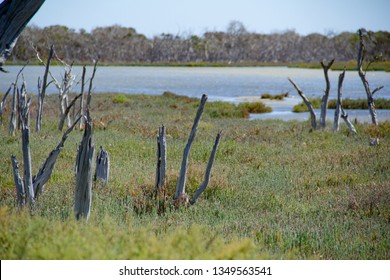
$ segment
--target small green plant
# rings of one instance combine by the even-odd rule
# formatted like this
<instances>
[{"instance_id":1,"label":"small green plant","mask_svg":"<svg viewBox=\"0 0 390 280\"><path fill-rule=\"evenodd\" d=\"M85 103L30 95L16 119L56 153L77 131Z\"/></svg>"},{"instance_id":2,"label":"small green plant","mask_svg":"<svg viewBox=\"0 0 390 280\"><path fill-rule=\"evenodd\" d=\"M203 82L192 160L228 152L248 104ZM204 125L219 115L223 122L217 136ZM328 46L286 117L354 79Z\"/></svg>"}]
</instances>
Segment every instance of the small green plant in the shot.
<instances>
[{"instance_id":1,"label":"small green plant","mask_svg":"<svg viewBox=\"0 0 390 280\"><path fill-rule=\"evenodd\" d=\"M112 101L115 104L123 104L128 103L128 99L127 99L126 95L122 94L117 94L113 96Z\"/></svg>"},{"instance_id":2,"label":"small green plant","mask_svg":"<svg viewBox=\"0 0 390 280\"><path fill-rule=\"evenodd\" d=\"M279 100L283 100L286 97L288 97L288 91L287 93L283 93L274 95L267 93L265 93L261 95L261 99Z\"/></svg>"},{"instance_id":3,"label":"small green plant","mask_svg":"<svg viewBox=\"0 0 390 280\"><path fill-rule=\"evenodd\" d=\"M241 103L238 107L245 111L246 111L249 113L259 114L264 113L268 113L272 112L272 108L265 105L264 103L260 102L255 102L251 103Z\"/></svg>"}]
</instances>

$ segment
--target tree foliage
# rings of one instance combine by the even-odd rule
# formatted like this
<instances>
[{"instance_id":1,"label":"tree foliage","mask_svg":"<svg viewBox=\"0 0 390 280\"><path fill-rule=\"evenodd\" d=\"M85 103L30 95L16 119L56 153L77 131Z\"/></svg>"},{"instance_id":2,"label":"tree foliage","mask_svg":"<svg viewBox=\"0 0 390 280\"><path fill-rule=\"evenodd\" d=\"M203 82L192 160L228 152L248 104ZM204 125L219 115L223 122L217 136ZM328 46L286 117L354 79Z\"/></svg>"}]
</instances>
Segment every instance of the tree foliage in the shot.
<instances>
[{"instance_id":1,"label":"tree foliage","mask_svg":"<svg viewBox=\"0 0 390 280\"><path fill-rule=\"evenodd\" d=\"M228 26L225 32L219 31L209 31L200 36L189 34L175 35L165 33L149 38L139 33L133 28L116 25L105 27L98 27L89 32L83 29L77 31L68 27L57 25L41 28L34 26L28 26L21 35L13 53L13 61L20 61L34 60L36 54L34 48L41 52L48 52L50 46L54 43L57 55L67 61L74 61L80 63L89 62L98 56L101 63L161 63L174 62L183 63L194 62L225 63L258 62L262 63L275 62L315 62L334 58L338 61L346 61L355 60L358 37L356 33L347 32L325 35L315 33L303 36L290 29L284 32L268 34L261 34L249 32L241 22L232 21ZM390 60L390 33L385 31L371 33L373 48L376 54L381 54L381 59Z\"/></svg>"}]
</instances>

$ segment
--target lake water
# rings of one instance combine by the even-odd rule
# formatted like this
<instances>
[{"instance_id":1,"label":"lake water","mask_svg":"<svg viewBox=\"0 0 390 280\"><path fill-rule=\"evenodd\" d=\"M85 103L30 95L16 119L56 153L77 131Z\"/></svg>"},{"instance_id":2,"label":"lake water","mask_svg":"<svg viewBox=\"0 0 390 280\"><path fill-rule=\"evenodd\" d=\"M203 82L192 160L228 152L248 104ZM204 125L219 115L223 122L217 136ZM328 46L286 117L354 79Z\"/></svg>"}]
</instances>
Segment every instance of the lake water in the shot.
<instances>
[{"instance_id":1,"label":"lake water","mask_svg":"<svg viewBox=\"0 0 390 280\"><path fill-rule=\"evenodd\" d=\"M258 97L263 93L277 94L289 92L287 106L273 106L275 112L269 116L282 115L290 110L293 103L302 101L287 78L291 77L308 97L318 97L322 96L325 85L323 69L304 69L281 67L138 67L100 66L97 70L94 82L94 92L119 92L129 94L147 94L158 95L168 90L175 93L192 97L199 97L204 93L208 94L210 100L219 100L233 102L241 102L244 97ZM343 98L367 98L361 81L356 71L347 71L343 86ZM382 97L390 100L390 73L378 71L374 72L367 72L367 78L372 89L380 85L385 87L376 94L376 98ZM27 83L28 92L37 93L37 76L42 76L44 71L43 66L28 66L23 70L23 75ZM0 73L0 91L5 92L14 80L21 66L6 66L7 74ZM335 99L337 95L337 86L338 76L342 71L329 71L331 86L330 98ZM62 66L51 67L51 73L60 81L64 72ZM81 79L82 67L74 67L73 73L77 76L76 81ZM56 93L57 89L51 84L48 89L48 93ZM91 77L92 67L87 67L87 77ZM79 91L79 83L73 90Z\"/></svg>"}]
</instances>

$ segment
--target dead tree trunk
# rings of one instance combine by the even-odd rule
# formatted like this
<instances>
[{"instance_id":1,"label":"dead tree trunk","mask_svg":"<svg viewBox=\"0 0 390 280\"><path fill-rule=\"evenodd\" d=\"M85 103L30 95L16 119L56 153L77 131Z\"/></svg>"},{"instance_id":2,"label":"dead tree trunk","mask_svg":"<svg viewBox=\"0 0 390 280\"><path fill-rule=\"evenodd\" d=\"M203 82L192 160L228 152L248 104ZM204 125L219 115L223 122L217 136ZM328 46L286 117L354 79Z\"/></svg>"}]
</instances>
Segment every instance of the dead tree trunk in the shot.
<instances>
[{"instance_id":1,"label":"dead tree trunk","mask_svg":"<svg viewBox=\"0 0 390 280\"><path fill-rule=\"evenodd\" d=\"M357 134L357 132L354 126L348 118L348 114L346 113L342 107L341 108L341 117L345 122L347 125L349 129L352 134L352 135Z\"/></svg>"},{"instance_id":2,"label":"dead tree trunk","mask_svg":"<svg viewBox=\"0 0 390 280\"><path fill-rule=\"evenodd\" d=\"M27 99L26 93L23 89L21 93L20 107L21 111L20 112L20 116L22 123L22 146L24 169L24 187L26 192L27 200L30 204L34 203L35 199L32 181L32 168L30 148L30 98Z\"/></svg>"},{"instance_id":3,"label":"dead tree trunk","mask_svg":"<svg viewBox=\"0 0 390 280\"><path fill-rule=\"evenodd\" d=\"M60 115L58 128L61 132L64 124L66 120L66 122L68 127L70 127L70 121L69 112L70 110L68 102L68 95L73 84L75 77L72 73L72 66L66 66L65 73L64 77L61 84L59 84L56 80L55 82L59 91L59 103Z\"/></svg>"},{"instance_id":4,"label":"dead tree trunk","mask_svg":"<svg viewBox=\"0 0 390 280\"><path fill-rule=\"evenodd\" d=\"M83 137L80 145L78 149L78 153L76 161L76 169L75 167L76 177L75 202L74 209L75 216L77 220L82 219L88 220L90 214L90 210L92 198L92 168L95 148L94 143L92 129L92 121L89 116L89 112L87 109L86 113L85 128Z\"/></svg>"},{"instance_id":5,"label":"dead tree trunk","mask_svg":"<svg viewBox=\"0 0 390 280\"><path fill-rule=\"evenodd\" d=\"M288 79L293 86L294 86L298 93L301 97L308 108L311 116L311 121L312 127L315 131L317 128L317 124L316 115L313 107L311 103L298 86L292 79L288 78Z\"/></svg>"},{"instance_id":6,"label":"dead tree trunk","mask_svg":"<svg viewBox=\"0 0 390 280\"><path fill-rule=\"evenodd\" d=\"M66 119L67 118L69 117L69 113L72 107L75 106L77 99L79 99L82 95L83 94L79 94L73 99L69 105L67 103L67 102L63 105L67 105L67 106L62 115L61 113L59 124L59 130L63 131L62 130Z\"/></svg>"},{"instance_id":7,"label":"dead tree trunk","mask_svg":"<svg viewBox=\"0 0 390 280\"><path fill-rule=\"evenodd\" d=\"M2 125L2 116L5 106L6 99L10 92L12 88L12 84L4 95L0 104L0 125Z\"/></svg>"},{"instance_id":8,"label":"dead tree trunk","mask_svg":"<svg viewBox=\"0 0 390 280\"><path fill-rule=\"evenodd\" d=\"M9 134L12 134L10 135L15 136L16 127L17 121L16 123L17 117L17 95L17 87L15 83L13 83L13 89L12 104L10 120L9 127Z\"/></svg>"},{"instance_id":9,"label":"dead tree trunk","mask_svg":"<svg viewBox=\"0 0 390 280\"><path fill-rule=\"evenodd\" d=\"M96 167L94 176L94 180L95 182L98 178L105 186L107 184L109 179L110 161L109 157L108 152L103 149L101 145L96 160Z\"/></svg>"},{"instance_id":10,"label":"dead tree trunk","mask_svg":"<svg viewBox=\"0 0 390 280\"><path fill-rule=\"evenodd\" d=\"M52 58L54 51L54 49L53 44L50 49L49 55L45 66L45 70L43 78L42 85L39 80L38 83L38 97L37 116L36 127L36 131L40 131L41 130L42 122L42 116L44 100L47 86L47 79L49 71L50 62Z\"/></svg>"},{"instance_id":11,"label":"dead tree trunk","mask_svg":"<svg viewBox=\"0 0 390 280\"><path fill-rule=\"evenodd\" d=\"M155 189L155 193L157 194L159 190L163 188L165 186L166 166L166 130L164 126L163 126L159 128L157 139L157 159L156 174Z\"/></svg>"},{"instance_id":12,"label":"dead tree trunk","mask_svg":"<svg viewBox=\"0 0 390 280\"><path fill-rule=\"evenodd\" d=\"M321 107L320 124L321 128L325 128L326 126L326 113L328 105L328 101L330 89L330 83L329 79L328 72L330 68L334 62L334 59L327 64L326 64L323 62L321 62L321 65L323 69L326 83L326 87L324 91L324 94L321 101Z\"/></svg>"},{"instance_id":13,"label":"dead tree trunk","mask_svg":"<svg viewBox=\"0 0 390 280\"><path fill-rule=\"evenodd\" d=\"M84 98L84 92L85 82L86 66L84 65L83 67L81 83L81 96L80 103L79 116L83 116L85 115ZM84 124L84 117L80 118L79 129L81 130Z\"/></svg>"},{"instance_id":14,"label":"dead tree trunk","mask_svg":"<svg viewBox=\"0 0 390 280\"><path fill-rule=\"evenodd\" d=\"M208 185L210 179L211 173L217 150L220 141L221 135L221 131L219 131L216 138L210 157L206 170L204 180L200 186L196 191L193 196L193 197L190 201L191 204L195 204L195 203L198 198L204 191Z\"/></svg>"},{"instance_id":15,"label":"dead tree trunk","mask_svg":"<svg viewBox=\"0 0 390 280\"><path fill-rule=\"evenodd\" d=\"M338 84L338 93L336 107L335 111L334 124L334 131L337 132L339 131L339 126L341 109L342 105L342 86L345 75L345 70L339 75Z\"/></svg>"},{"instance_id":16,"label":"dead tree trunk","mask_svg":"<svg viewBox=\"0 0 390 280\"><path fill-rule=\"evenodd\" d=\"M11 54L12 50L16 43L18 37L25 27L30 20L39 9L45 0L26 0L22 1L8 0L4 0L0 5L0 71L5 71L2 67L5 61Z\"/></svg>"},{"instance_id":17,"label":"dead tree trunk","mask_svg":"<svg viewBox=\"0 0 390 280\"><path fill-rule=\"evenodd\" d=\"M174 200L178 200L179 198L186 199L182 196L185 196L185 190L186 176L188 164L188 160L192 144L195 138L197 129L199 122L200 119L204 109L205 104L207 100L207 95L203 93L200 103L194 122L188 141L185 148L183 152L182 164L181 165L180 173L177 184L176 191L174 198Z\"/></svg>"},{"instance_id":18,"label":"dead tree trunk","mask_svg":"<svg viewBox=\"0 0 390 280\"><path fill-rule=\"evenodd\" d=\"M74 128L77 123L78 123L79 119L77 119L73 124L64 134L60 142L55 149L51 151L51 152L44 163L43 163L38 172L33 178L33 187L34 191L35 199L37 199L43 191L45 185L49 179L51 175L54 168L54 166L59 155L69 134Z\"/></svg>"},{"instance_id":19,"label":"dead tree trunk","mask_svg":"<svg viewBox=\"0 0 390 280\"><path fill-rule=\"evenodd\" d=\"M363 72L362 65L364 60L365 50L364 41L363 34L364 36L362 29L359 29L359 43L357 60L357 64L358 72L364 86L366 93L367 97L368 107L371 117L372 121L373 124L377 126L378 124L377 115L374 102L374 98L373 97L376 92L383 88L383 86L378 87L372 91L371 90L368 81L367 81L365 72Z\"/></svg>"},{"instance_id":20,"label":"dead tree trunk","mask_svg":"<svg viewBox=\"0 0 390 280\"><path fill-rule=\"evenodd\" d=\"M13 168L15 187L16 185L17 198L19 208L24 206L26 202L26 198L24 184L19 172L19 166L15 156L13 155L12 154L11 159Z\"/></svg>"}]
</instances>

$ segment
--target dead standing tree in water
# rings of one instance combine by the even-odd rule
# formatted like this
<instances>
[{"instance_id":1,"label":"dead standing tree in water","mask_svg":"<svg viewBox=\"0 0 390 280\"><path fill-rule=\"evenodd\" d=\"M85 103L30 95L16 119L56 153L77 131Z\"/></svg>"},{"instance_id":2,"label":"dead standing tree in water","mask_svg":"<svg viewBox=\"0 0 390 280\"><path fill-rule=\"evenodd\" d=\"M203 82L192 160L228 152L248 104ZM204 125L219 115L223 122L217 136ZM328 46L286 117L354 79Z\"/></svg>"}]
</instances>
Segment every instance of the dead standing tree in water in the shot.
<instances>
[{"instance_id":1,"label":"dead standing tree in water","mask_svg":"<svg viewBox=\"0 0 390 280\"><path fill-rule=\"evenodd\" d=\"M360 29L358 30L359 38L359 43L357 59L357 68L359 76L361 79L367 96L368 108L371 116L372 122L375 126L378 126L378 122L377 115L374 102L374 94L383 88L383 86L379 86L372 91L371 92L370 86L366 78L366 72L363 71L363 64L366 52L366 50L364 42L364 36L366 32L365 30ZM375 139L371 141L370 145L378 145L379 143L379 138L377 134Z\"/></svg>"},{"instance_id":2,"label":"dead standing tree in water","mask_svg":"<svg viewBox=\"0 0 390 280\"><path fill-rule=\"evenodd\" d=\"M323 69L325 78L326 86L325 91L324 89L324 94L321 100L321 109L320 122L320 126L321 128L325 128L326 126L326 113L328 105L328 101L330 89L330 83L329 79L328 72L330 68L334 62L335 59L333 59L327 64L325 64L322 60L321 65Z\"/></svg>"},{"instance_id":3,"label":"dead standing tree in water","mask_svg":"<svg viewBox=\"0 0 390 280\"><path fill-rule=\"evenodd\" d=\"M0 5L0 71L6 72L2 67L6 60L11 54L12 50L16 43L17 39L27 24L34 15L39 9L46 0L4 0Z\"/></svg>"}]
</instances>

